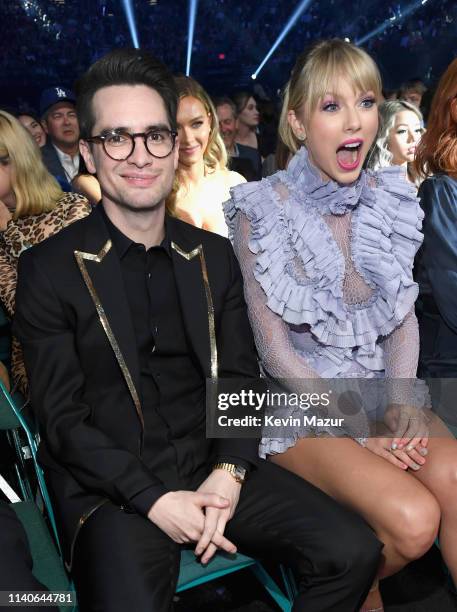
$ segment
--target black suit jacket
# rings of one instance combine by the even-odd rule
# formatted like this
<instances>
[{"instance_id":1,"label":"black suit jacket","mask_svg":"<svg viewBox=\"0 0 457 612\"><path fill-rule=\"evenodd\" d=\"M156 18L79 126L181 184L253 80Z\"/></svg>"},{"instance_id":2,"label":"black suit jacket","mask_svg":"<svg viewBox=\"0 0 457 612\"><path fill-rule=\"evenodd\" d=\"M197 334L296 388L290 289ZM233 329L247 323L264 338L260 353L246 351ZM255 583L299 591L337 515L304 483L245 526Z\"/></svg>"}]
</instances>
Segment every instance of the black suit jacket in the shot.
<instances>
[{"instance_id":1,"label":"black suit jacket","mask_svg":"<svg viewBox=\"0 0 457 612\"><path fill-rule=\"evenodd\" d=\"M139 364L130 312L122 281L120 263L99 208L92 214L22 254L19 261L14 332L22 344L30 385L32 406L38 417L41 435L40 460L45 468L63 537L67 561L71 559L71 550L80 526L89 515L107 500L126 506L134 496L160 481L141 460L143 417L137 390L139 386ZM241 274L231 246L227 239L170 218L167 229L172 245L172 259L184 324L190 345L203 377L258 377L258 370L254 344L244 301ZM216 454L237 457L255 463L257 456L257 440L215 440ZM195 438L195 445L207 444L203 436ZM195 421L201 428L201 413Z\"/></svg>"}]
</instances>

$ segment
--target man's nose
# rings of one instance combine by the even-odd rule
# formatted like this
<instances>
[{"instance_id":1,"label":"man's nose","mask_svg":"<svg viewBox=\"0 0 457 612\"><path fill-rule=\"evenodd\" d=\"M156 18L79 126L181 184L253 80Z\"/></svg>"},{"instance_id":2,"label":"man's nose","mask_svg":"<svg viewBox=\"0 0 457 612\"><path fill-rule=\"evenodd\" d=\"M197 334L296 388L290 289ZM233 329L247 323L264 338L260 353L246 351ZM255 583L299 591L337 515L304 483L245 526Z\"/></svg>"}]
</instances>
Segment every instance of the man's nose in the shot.
<instances>
[{"instance_id":1,"label":"man's nose","mask_svg":"<svg viewBox=\"0 0 457 612\"><path fill-rule=\"evenodd\" d=\"M134 140L134 148L131 154L127 159L128 162L135 165L139 167L143 167L152 163L153 157L149 152L146 147L143 136L136 136Z\"/></svg>"}]
</instances>

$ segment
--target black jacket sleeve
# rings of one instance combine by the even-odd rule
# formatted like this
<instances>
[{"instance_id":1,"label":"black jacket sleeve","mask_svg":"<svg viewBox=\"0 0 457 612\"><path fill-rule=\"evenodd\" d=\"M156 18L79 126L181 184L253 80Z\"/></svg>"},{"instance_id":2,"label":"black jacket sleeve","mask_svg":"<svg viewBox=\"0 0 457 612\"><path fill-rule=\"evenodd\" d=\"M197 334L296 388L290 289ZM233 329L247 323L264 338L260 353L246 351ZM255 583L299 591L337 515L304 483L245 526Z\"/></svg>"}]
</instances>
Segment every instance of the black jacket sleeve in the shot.
<instances>
[{"instance_id":1,"label":"black jacket sleeve","mask_svg":"<svg viewBox=\"0 0 457 612\"><path fill-rule=\"evenodd\" d=\"M91 407L83 400L84 376L76 348L74 332L66 316L64 307L42 262L35 258L34 248L21 255L19 262L16 308L13 330L22 346L30 385L32 406L38 418L41 434L48 451L57 462L70 472L84 489L107 497L120 504L129 504L133 498L144 491L155 489L152 499L167 491L162 482L143 464L139 457L118 445L103 431L91 424Z\"/></svg>"}]
</instances>

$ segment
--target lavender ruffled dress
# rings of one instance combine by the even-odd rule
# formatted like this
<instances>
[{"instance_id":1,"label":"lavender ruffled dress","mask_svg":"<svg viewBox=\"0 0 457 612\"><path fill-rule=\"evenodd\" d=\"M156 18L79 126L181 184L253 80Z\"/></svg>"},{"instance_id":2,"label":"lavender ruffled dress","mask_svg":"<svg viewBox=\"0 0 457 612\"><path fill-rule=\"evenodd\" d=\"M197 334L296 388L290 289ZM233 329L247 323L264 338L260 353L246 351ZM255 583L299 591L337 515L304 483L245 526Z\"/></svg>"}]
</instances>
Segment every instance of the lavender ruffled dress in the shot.
<instances>
[{"instance_id":1,"label":"lavender ruffled dress","mask_svg":"<svg viewBox=\"0 0 457 612\"><path fill-rule=\"evenodd\" d=\"M413 188L406 180L401 169L393 167L374 172L364 170L355 183L345 186L332 181L323 181L318 171L310 162L305 148L300 148L286 169L258 182L239 185L231 190L232 198L224 205L227 224L244 277L246 300L259 354L264 371L274 378L363 378L384 377L414 379L416 374L419 343L414 307L418 289L412 278L414 256L422 241L421 227L423 215ZM308 433L298 429L293 436L262 439L260 455L282 452Z\"/></svg>"}]
</instances>

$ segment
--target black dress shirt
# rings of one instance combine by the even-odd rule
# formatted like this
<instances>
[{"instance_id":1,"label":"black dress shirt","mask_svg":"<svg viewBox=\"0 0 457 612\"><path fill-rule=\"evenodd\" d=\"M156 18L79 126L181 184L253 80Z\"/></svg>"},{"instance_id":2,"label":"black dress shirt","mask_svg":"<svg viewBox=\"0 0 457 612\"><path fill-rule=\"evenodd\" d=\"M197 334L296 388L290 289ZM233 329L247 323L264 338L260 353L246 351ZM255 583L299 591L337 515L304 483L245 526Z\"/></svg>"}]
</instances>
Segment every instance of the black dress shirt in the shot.
<instances>
[{"instance_id":1,"label":"black dress shirt","mask_svg":"<svg viewBox=\"0 0 457 612\"><path fill-rule=\"evenodd\" d=\"M211 441L205 438L206 416L206 382L187 340L174 275L170 241L165 228L165 237L160 246L153 246L147 250L143 244L135 243L117 228L103 211L109 234L120 261L122 275L134 328L140 371L140 387L139 392L144 418L144 430L142 460L165 484L152 486L135 496L131 501L133 508L146 516L153 503L162 495L171 490L183 489L197 471L204 478L208 469L207 462ZM249 468L242 460L225 456L215 458L216 461L235 462ZM202 440L201 454L195 455L195 437ZM199 414L199 425L195 427L195 412Z\"/></svg>"}]
</instances>

